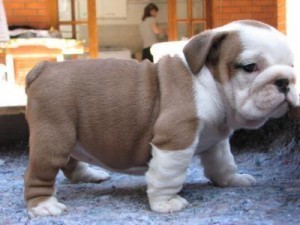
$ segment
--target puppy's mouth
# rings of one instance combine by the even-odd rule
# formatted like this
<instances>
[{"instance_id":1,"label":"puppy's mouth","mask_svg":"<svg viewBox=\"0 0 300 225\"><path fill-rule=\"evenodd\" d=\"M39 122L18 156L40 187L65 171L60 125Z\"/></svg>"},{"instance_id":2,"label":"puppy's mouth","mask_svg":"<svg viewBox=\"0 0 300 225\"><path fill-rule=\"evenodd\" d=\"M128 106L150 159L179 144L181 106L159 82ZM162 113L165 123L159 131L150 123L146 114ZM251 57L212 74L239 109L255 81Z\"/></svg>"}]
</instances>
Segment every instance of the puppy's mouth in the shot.
<instances>
[{"instance_id":1,"label":"puppy's mouth","mask_svg":"<svg viewBox=\"0 0 300 225\"><path fill-rule=\"evenodd\" d=\"M296 92L294 87L289 87L286 91L278 90L273 84L269 84L260 90L256 90L252 96L252 98L248 98L246 102L243 106L240 112L243 117L252 124L253 122L268 118L278 118L284 115L286 112L295 107L299 104L299 99Z\"/></svg>"},{"instance_id":2,"label":"puppy's mouth","mask_svg":"<svg viewBox=\"0 0 300 225\"><path fill-rule=\"evenodd\" d=\"M294 85L293 79L289 79L288 77L282 77L274 81L273 86L274 84L278 91L278 92L284 95L284 103L285 101L288 105L288 109L295 107L298 105L299 105L299 97ZM282 104L281 102L280 104Z\"/></svg>"},{"instance_id":3,"label":"puppy's mouth","mask_svg":"<svg viewBox=\"0 0 300 225\"><path fill-rule=\"evenodd\" d=\"M285 114L287 112L294 108L298 105L295 97L291 94L285 93L284 96L285 96L283 100L271 111L269 116L272 118L278 118Z\"/></svg>"},{"instance_id":4,"label":"puppy's mouth","mask_svg":"<svg viewBox=\"0 0 300 225\"><path fill-rule=\"evenodd\" d=\"M249 119L245 120L245 122L244 127L250 129L255 129L260 127L266 120L266 118L262 118L258 119Z\"/></svg>"},{"instance_id":5,"label":"puppy's mouth","mask_svg":"<svg viewBox=\"0 0 300 225\"><path fill-rule=\"evenodd\" d=\"M286 96L285 101L287 102L288 106L288 108L289 110L296 107L296 105L295 105L288 100Z\"/></svg>"},{"instance_id":6,"label":"puppy's mouth","mask_svg":"<svg viewBox=\"0 0 300 225\"><path fill-rule=\"evenodd\" d=\"M299 106L299 97L297 97L297 94L294 95L290 93L286 93L288 94L285 94L285 98L284 101L287 102L288 106L289 109L294 108L298 106Z\"/></svg>"}]
</instances>

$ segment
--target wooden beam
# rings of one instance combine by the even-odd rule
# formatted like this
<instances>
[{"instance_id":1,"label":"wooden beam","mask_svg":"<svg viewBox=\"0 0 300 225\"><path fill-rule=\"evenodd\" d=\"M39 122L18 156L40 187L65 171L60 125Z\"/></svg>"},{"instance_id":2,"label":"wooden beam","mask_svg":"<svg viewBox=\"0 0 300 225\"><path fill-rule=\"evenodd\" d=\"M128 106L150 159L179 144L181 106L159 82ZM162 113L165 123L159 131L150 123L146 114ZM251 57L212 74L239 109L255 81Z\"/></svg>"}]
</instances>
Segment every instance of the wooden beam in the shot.
<instances>
[{"instance_id":1,"label":"wooden beam","mask_svg":"<svg viewBox=\"0 0 300 225\"><path fill-rule=\"evenodd\" d=\"M177 23L176 21L177 17L177 9L176 11L177 6L176 6L177 1L175 0L168 0L168 40L171 41L177 40Z\"/></svg>"},{"instance_id":2,"label":"wooden beam","mask_svg":"<svg viewBox=\"0 0 300 225\"><path fill-rule=\"evenodd\" d=\"M98 58L98 51L99 45L98 34L98 30L96 12L96 0L87 0L88 16L88 24L89 42L89 54L90 58Z\"/></svg>"},{"instance_id":3,"label":"wooden beam","mask_svg":"<svg viewBox=\"0 0 300 225\"><path fill-rule=\"evenodd\" d=\"M75 0L71 0L71 18L72 22L75 21L76 21L76 17L75 13L76 11L75 4ZM76 25L74 24L72 24L72 38L75 39L77 38Z\"/></svg>"},{"instance_id":4,"label":"wooden beam","mask_svg":"<svg viewBox=\"0 0 300 225\"><path fill-rule=\"evenodd\" d=\"M187 12L189 23L188 22L189 38L193 33L193 22L192 24L193 18L193 12L192 8L193 4L192 0L187 0Z\"/></svg>"},{"instance_id":5,"label":"wooden beam","mask_svg":"<svg viewBox=\"0 0 300 225\"><path fill-rule=\"evenodd\" d=\"M214 11L213 9L214 1L209 0L205 0L205 18L207 22L206 23L206 28L204 29L212 29L213 27L213 21Z\"/></svg>"},{"instance_id":6,"label":"wooden beam","mask_svg":"<svg viewBox=\"0 0 300 225\"><path fill-rule=\"evenodd\" d=\"M0 116L7 115L14 115L21 114L25 113L26 109L26 107L24 106L6 106L8 107L1 106L0 109Z\"/></svg>"},{"instance_id":7,"label":"wooden beam","mask_svg":"<svg viewBox=\"0 0 300 225\"><path fill-rule=\"evenodd\" d=\"M72 24L77 25L84 24L88 24L88 21L86 20L81 20L79 21L59 21L59 24L62 25L74 25Z\"/></svg>"},{"instance_id":8,"label":"wooden beam","mask_svg":"<svg viewBox=\"0 0 300 225\"><path fill-rule=\"evenodd\" d=\"M53 27L54 28L58 30L59 30L58 15L58 1L56 0L48 0L49 18L49 23L50 27L49 28Z\"/></svg>"}]
</instances>

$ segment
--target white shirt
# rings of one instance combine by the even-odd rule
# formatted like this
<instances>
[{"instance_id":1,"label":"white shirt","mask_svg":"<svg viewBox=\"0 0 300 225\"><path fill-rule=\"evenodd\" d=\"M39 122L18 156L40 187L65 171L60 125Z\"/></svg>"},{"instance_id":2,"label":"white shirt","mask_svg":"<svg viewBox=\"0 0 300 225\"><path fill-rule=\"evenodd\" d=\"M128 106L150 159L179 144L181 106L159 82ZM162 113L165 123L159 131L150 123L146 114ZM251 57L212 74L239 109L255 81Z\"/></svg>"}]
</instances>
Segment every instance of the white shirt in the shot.
<instances>
[{"instance_id":1,"label":"white shirt","mask_svg":"<svg viewBox=\"0 0 300 225\"><path fill-rule=\"evenodd\" d=\"M158 42L156 34L153 32L152 27L153 24L156 23L155 18L153 17L148 17L143 21L141 22L140 27L140 32L142 36L143 42L143 48L147 48L152 46L154 44Z\"/></svg>"}]
</instances>

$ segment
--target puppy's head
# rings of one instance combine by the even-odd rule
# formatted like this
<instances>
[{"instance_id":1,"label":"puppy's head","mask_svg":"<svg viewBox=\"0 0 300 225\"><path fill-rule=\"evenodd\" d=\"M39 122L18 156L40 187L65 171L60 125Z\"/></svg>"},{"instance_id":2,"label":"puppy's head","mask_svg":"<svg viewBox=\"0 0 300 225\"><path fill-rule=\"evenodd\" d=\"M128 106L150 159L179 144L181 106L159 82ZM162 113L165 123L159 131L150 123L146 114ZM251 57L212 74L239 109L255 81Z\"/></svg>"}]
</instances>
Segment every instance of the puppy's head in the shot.
<instances>
[{"instance_id":1,"label":"puppy's head","mask_svg":"<svg viewBox=\"0 0 300 225\"><path fill-rule=\"evenodd\" d=\"M243 20L245 21L237 21L216 29L206 31L192 38L185 47L183 51L188 65L195 76L201 76L201 71L205 66L209 69L225 102L226 112L230 113L232 122L245 127L259 127L266 119L282 116L289 108L297 105L299 101L297 92L295 87L296 79L296 75L293 66L293 54L284 35L272 27L257 21Z\"/></svg>"}]
</instances>

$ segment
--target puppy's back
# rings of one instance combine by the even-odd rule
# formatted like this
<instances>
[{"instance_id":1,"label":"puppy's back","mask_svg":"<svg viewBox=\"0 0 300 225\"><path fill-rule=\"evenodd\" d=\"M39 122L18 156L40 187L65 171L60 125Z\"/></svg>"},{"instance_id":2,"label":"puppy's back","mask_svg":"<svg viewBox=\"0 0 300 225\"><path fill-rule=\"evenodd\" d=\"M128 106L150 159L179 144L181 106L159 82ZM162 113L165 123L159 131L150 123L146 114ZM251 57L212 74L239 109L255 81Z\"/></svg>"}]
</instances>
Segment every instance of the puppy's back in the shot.
<instances>
[{"instance_id":1,"label":"puppy's back","mask_svg":"<svg viewBox=\"0 0 300 225\"><path fill-rule=\"evenodd\" d=\"M27 75L27 91L28 101L26 115L30 128L38 127L44 131L50 128L58 129L63 128L71 131L75 130L77 141L94 156L109 167L117 169L124 169L136 166L145 166L150 157L150 142L153 136L153 127L159 112L159 101L160 97L159 84L156 65L146 61L140 63L134 60L102 59L95 59L91 60L73 60L56 63L52 62L45 62L38 65Z\"/></svg>"}]
</instances>

